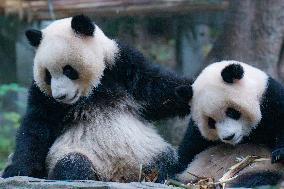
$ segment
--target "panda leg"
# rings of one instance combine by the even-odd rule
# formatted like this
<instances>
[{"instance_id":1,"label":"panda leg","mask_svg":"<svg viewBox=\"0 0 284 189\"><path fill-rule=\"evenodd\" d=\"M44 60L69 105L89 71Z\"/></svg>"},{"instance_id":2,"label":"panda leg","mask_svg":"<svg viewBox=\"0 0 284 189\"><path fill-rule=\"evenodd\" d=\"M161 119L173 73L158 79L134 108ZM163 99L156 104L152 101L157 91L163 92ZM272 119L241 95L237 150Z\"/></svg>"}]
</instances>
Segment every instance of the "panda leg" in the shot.
<instances>
[{"instance_id":1,"label":"panda leg","mask_svg":"<svg viewBox=\"0 0 284 189\"><path fill-rule=\"evenodd\" d=\"M173 148L169 147L162 152L156 157L155 157L153 162L149 163L147 166L143 167L143 170L142 170L146 177L147 178L144 180L152 182L153 181L152 179L154 178L151 178L154 172L154 176L156 171L157 175L157 177L155 180L155 182L160 183L164 183L165 180L169 178L173 178L177 168L178 164L178 157L176 152ZM146 179L148 178L150 178L150 180Z\"/></svg>"},{"instance_id":2,"label":"panda leg","mask_svg":"<svg viewBox=\"0 0 284 189\"><path fill-rule=\"evenodd\" d=\"M234 180L227 184L226 186L232 188L238 188L242 187L249 188L254 188L259 186L270 185L275 185L279 183L283 178L283 174L279 172L275 171L263 171L261 172L249 172L241 175Z\"/></svg>"},{"instance_id":3,"label":"panda leg","mask_svg":"<svg viewBox=\"0 0 284 189\"><path fill-rule=\"evenodd\" d=\"M70 153L57 162L54 168L48 176L48 179L55 180L98 180L98 178L93 167L93 165L91 161L85 155L78 153Z\"/></svg>"}]
</instances>

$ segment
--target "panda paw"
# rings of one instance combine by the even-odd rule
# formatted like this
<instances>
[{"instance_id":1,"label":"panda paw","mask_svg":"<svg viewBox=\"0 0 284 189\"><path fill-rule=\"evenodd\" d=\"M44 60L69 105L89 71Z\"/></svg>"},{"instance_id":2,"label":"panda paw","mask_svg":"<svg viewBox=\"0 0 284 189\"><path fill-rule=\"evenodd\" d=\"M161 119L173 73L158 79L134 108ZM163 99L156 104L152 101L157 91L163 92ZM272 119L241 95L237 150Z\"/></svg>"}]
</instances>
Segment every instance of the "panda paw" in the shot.
<instances>
[{"instance_id":1,"label":"panda paw","mask_svg":"<svg viewBox=\"0 0 284 189\"><path fill-rule=\"evenodd\" d=\"M189 102L191 99L193 95L193 91L191 86L189 85L182 85L175 88L175 94L179 100L180 100L185 103L189 103Z\"/></svg>"},{"instance_id":2,"label":"panda paw","mask_svg":"<svg viewBox=\"0 0 284 189\"><path fill-rule=\"evenodd\" d=\"M2 178L6 178L16 176L24 176L37 177L39 178L43 176L43 170L41 170L37 167L33 166L32 164L28 165L18 164L12 164L8 166L7 166L3 172L2 177Z\"/></svg>"},{"instance_id":3,"label":"panda paw","mask_svg":"<svg viewBox=\"0 0 284 189\"><path fill-rule=\"evenodd\" d=\"M6 167L3 173L2 177L5 178L16 176L29 176L31 172L29 168L25 169L23 169L22 165L21 167L13 165L8 165L10 166Z\"/></svg>"},{"instance_id":4,"label":"panda paw","mask_svg":"<svg viewBox=\"0 0 284 189\"><path fill-rule=\"evenodd\" d=\"M284 165L284 147L280 148L279 148L273 151L272 154L272 163L283 163Z\"/></svg>"}]
</instances>

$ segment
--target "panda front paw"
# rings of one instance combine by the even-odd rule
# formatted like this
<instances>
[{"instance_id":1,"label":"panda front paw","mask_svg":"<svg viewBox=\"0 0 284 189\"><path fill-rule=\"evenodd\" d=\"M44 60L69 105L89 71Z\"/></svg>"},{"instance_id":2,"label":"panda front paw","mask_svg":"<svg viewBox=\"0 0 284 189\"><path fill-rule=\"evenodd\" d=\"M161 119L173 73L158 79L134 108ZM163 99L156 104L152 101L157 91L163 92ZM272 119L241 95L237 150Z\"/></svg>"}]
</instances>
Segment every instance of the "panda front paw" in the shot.
<instances>
[{"instance_id":1,"label":"panda front paw","mask_svg":"<svg viewBox=\"0 0 284 189\"><path fill-rule=\"evenodd\" d=\"M38 168L38 167L31 165L33 164L28 165L20 164L12 164L8 166L7 166L3 172L2 177L2 178L6 178L16 176L24 176L35 177L40 178L44 176L44 170Z\"/></svg>"},{"instance_id":2,"label":"panda front paw","mask_svg":"<svg viewBox=\"0 0 284 189\"><path fill-rule=\"evenodd\" d=\"M31 172L31 170L27 167L26 169L21 166L9 165L10 166L6 167L2 175L3 178L6 178L16 176L29 176Z\"/></svg>"},{"instance_id":3,"label":"panda front paw","mask_svg":"<svg viewBox=\"0 0 284 189\"><path fill-rule=\"evenodd\" d=\"M280 148L279 148L273 151L272 153L272 157L271 159L272 163L283 163L284 165L284 147Z\"/></svg>"},{"instance_id":4,"label":"panda front paw","mask_svg":"<svg viewBox=\"0 0 284 189\"><path fill-rule=\"evenodd\" d=\"M175 94L179 100L180 100L185 103L189 103L189 102L191 99L193 95L193 93L192 86L188 85L182 85L175 88Z\"/></svg>"}]
</instances>

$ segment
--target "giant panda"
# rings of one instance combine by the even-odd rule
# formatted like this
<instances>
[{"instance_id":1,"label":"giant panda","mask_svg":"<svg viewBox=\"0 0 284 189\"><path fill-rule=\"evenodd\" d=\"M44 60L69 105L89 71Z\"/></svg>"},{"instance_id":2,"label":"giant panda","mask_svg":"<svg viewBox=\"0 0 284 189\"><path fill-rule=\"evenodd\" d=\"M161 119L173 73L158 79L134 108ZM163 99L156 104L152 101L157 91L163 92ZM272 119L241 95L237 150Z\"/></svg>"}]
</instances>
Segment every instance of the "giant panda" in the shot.
<instances>
[{"instance_id":1,"label":"giant panda","mask_svg":"<svg viewBox=\"0 0 284 189\"><path fill-rule=\"evenodd\" d=\"M154 179L160 182L171 175L177 162L177 155L175 150L170 144L163 140L153 128L153 121L176 116L184 116L189 114L190 108L188 104L176 96L175 88L181 85L190 85L190 81L185 78L181 78L150 63L136 50L118 41L108 38L97 25L93 24L89 18L83 15L72 17L55 21L42 30L27 30L26 36L32 46L36 47L34 62L34 81L29 92L27 111L16 137L16 148L10 165L4 169L3 178L20 175L60 180L84 180L88 179L106 181L118 181L123 182L138 181L139 176L157 175Z\"/></svg>"},{"instance_id":2,"label":"giant panda","mask_svg":"<svg viewBox=\"0 0 284 189\"><path fill-rule=\"evenodd\" d=\"M191 102L191 119L187 130L183 140L178 149L180 166L178 171L184 170L197 154L211 146L215 146L221 143L225 143L234 146L244 143L259 145L264 145L271 151L271 162L276 163L283 162L284 158L284 90L282 85L262 71L254 67L244 63L236 61L222 61L210 65L204 69L196 79L192 85L193 95Z\"/></svg>"}]
</instances>

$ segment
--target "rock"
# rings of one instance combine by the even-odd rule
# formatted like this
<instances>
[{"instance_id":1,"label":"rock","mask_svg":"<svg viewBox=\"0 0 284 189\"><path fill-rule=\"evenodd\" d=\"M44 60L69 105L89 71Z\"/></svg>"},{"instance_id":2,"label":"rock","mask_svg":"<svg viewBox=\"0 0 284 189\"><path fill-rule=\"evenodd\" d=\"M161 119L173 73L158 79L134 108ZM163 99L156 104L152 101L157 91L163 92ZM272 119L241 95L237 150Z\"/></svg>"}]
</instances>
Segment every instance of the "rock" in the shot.
<instances>
[{"instance_id":1,"label":"rock","mask_svg":"<svg viewBox=\"0 0 284 189\"><path fill-rule=\"evenodd\" d=\"M22 189L139 189L154 189L152 188L159 189L179 189L179 188L167 186L167 185L155 183L147 182L141 182L123 183L112 182L90 181L56 181L40 179L28 177L20 176L16 176L18 177L13 177L5 179L1 178L0 179L0 188L3 189L19 188Z\"/></svg>"}]
</instances>

